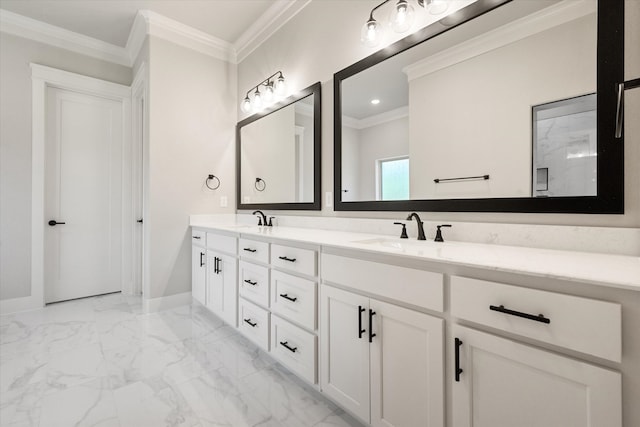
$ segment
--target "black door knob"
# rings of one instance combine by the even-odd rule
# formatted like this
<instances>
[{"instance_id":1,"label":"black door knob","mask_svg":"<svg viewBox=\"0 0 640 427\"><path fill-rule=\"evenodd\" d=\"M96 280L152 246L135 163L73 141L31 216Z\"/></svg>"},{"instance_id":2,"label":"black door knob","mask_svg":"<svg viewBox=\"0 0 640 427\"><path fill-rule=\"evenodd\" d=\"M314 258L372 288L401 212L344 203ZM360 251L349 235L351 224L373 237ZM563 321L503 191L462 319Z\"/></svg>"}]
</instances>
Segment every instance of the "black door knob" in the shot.
<instances>
[{"instance_id":1,"label":"black door knob","mask_svg":"<svg viewBox=\"0 0 640 427\"><path fill-rule=\"evenodd\" d=\"M50 220L48 223L49 226L54 226L60 224L65 224L65 222L58 222L54 220Z\"/></svg>"}]
</instances>

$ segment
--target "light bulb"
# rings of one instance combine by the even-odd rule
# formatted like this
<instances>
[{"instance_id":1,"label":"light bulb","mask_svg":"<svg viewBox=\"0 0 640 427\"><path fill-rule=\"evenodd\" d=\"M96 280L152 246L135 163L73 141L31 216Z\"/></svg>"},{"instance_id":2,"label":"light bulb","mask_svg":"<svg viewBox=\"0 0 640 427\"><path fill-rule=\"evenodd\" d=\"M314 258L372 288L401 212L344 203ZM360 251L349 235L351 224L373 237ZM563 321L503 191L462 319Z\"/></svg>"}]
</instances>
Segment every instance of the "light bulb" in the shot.
<instances>
[{"instance_id":1,"label":"light bulb","mask_svg":"<svg viewBox=\"0 0 640 427\"><path fill-rule=\"evenodd\" d=\"M391 25L394 31L400 33L407 31L413 23L414 15L414 10L413 6L407 3L407 0L399 0L393 9L390 17Z\"/></svg>"},{"instance_id":2,"label":"light bulb","mask_svg":"<svg viewBox=\"0 0 640 427\"><path fill-rule=\"evenodd\" d=\"M283 78L282 73L275 82L274 91L277 96L281 97L285 96L286 92L286 85L284 77Z\"/></svg>"},{"instance_id":3,"label":"light bulb","mask_svg":"<svg viewBox=\"0 0 640 427\"><path fill-rule=\"evenodd\" d=\"M266 103L270 103L273 101L274 97L274 88L272 83L268 82L264 90L264 93L263 98Z\"/></svg>"},{"instance_id":4,"label":"light bulb","mask_svg":"<svg viewBox=\"0 0 640 427\"><path fill-rule=\"evenodd\" d=\"M361 42L369 47L375 47L380 44L381 39L383 34L383 29L381 24L371 17L363 26L361 32Z\"/></svg>"},{"instance_id":5,"label":"light bulb","mask_svg":"<svg viewBox=\"0 0 640 427\"><path fill-rule=\"evenodd\" d=\"M241 104L241 110L245 113L250 113L252 109L252 106L251 101L247 95Z\"/></svg>"},{"instance_id":6,"label":"light bulb","mask_svg":"<svg viewBox=\"0 0 640 427\"><path fill-rule=\"evenodd\" d=\"M256 91L254 94L253 101L252 103L254 111L259 111L262 109L263 103L262 96L260 92L256 89Z\"/></svg>"},{"instance_id":7,"label":"light bulb","mask_svg":"<svg viewBox=\"0 0 640 427\"><path fill-rule=\"evenodd\" d=\"M427 8L430 14L434 15L438 15L443 13L447 10L449 5L447 0L426 0L427 4Z\"/></svg>"}]
</instances>

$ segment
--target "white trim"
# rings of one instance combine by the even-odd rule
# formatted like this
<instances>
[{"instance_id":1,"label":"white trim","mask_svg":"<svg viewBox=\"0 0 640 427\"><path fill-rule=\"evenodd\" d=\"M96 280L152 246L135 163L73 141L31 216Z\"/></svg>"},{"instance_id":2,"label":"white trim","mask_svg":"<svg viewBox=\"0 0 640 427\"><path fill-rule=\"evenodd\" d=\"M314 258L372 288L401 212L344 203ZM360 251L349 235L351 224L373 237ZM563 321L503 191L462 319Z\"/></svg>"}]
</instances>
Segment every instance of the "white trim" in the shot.
<instances>
[{"instance_id":1,"label":"white trim","mask_svg":"<svg viewBox=\"0 0 640 427\"><path fill-rule=\"evenodd\" d=\"M396 120L409 116L409 106L404 106L362 119L358 119L347 116L342 116L342 124L347 127L359 130L382 124Z\"/></svg>"},{"instance_id":2,"label":"white trim","mask_svg":"<svg viewBox=\"0 0 640 427\"><path fill-rule=\"evenodd\" d=\"M263 43L267 40L277 31L309 4L312 0L275 0L268 10L256 20L254 24L243 33L234 44L235 51L237 55L237 63L241 62Z\"/></svg>"},{"instance_id":3,"label":"white trim","mask_svg":"<svg viewBox=\"0 0 640 427\"><path fill-rule=\"evenodd\" d=\"M597 12L597 4L592 0L565 0L561 2L530 15L519 19L433 55L423 60L407 66L402 70L407 74L409 82L413 80L450 66L481 55L488 52L505 46L552 28Z\"/></svg>"},{"instance_id":4,"label":"white trim","mask_svg":"<svg viewBox=\"0 0 640 427\"><path fill-rule=\"evenodd\" d=\"M103 41L52 25L2 9L0 9L0 31L33 40L53 46L121 65L130 66L131 63L126 49Z\"/></svg>"},{"instance_id":5,"label":"white trim","mask_svg":"<svg viewBox=\"0 0 640 427\"><path fill-rule=\"evenodd\" d=\"M236 63L236 57L235 50L231 44L223 40L164 16L149 10L142 10L138 12L146 21L148 34L216 58L233 63Z\"/></svg>"},{"instance_id":6,"label":"white trim","mask_svg":"<svg viewBox=\"0 0 640 427\"><path fill-rule=\"evenodd\" d=\"M143 15L138 11L131 28L125 48L127 53L130 65L133 65L141 50L144 44L144 42L147 36L147 22Z\"/></svg>"},{"instance_id":7,"label":"white trim","mask_svg":"<svg viewBox=\"0 0 640 427\"><path fill-rule=\"evenodd\" d=\"M144 153L148 151L148 93L146 63L142 62L135 76L131 87L132 109L132 189L133 222L140 218L145 219L144 210L144 195L145 189L143 171ZM145 278L149 276L144 258L145 236L147 229L144 221L140 227L136 222L133 238L133 282L130 291L132 295L149 295L149 290ZM140 111L139 103L142 103L142 111ZM142 132L142 140L138 137ZM141 226L141 232L137 231Z\"/></svg>"},{"instance_id":8,"label":"white trim","mask_svg":"<svg viewBox=\"0 0 640 427\"><path fill-rule=\"evenodd\" d=\"M130 126L130 96L131 92L130 87L53 68L31 63L32 83L32 194L31 259L31 285L30 296L20 301L4 300L2 306L6 305L19 307L24 310L38 308L44 306L44 229L45 219L44 215L45 145L46 93L47 86L90 94L120 101L123 105L123 147L130 146L131 131ZM123 157L123 168L131 160Z\"/></svg>"},{"instance_id":9,"label":"white trim","mask_svg":"<svg viewBox=\"0 0 640 427\"><path fill-rule=\"evenodd\" d=\"M192 300L192 292L183 292L185 293L176 294L163 297L148 299L143 298L143 313L151 313L170 309L190 304Z\"/></svg>"}]
</instances>

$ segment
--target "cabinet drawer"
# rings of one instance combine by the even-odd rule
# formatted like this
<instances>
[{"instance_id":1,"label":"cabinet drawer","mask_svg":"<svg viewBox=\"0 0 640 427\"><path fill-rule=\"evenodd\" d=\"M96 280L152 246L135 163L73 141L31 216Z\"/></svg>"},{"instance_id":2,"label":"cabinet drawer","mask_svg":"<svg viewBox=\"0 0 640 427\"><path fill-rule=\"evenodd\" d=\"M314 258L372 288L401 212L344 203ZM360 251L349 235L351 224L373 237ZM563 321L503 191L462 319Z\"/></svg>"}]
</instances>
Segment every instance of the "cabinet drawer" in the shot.
<instances>
[{"instance_id":1,"label":"cabinet drawer","mask_svg":"<svg viewBox=\"0 0 640 427\"><path fill-rule=\"evenodd\" d=\"M239 294L243 297L267 308L269 304L269 269L266 267L250 263L244 261L240 261L239 266Z\"/></svg>"},{"instance_id":2,"label":"cabinet drawer","mask_svg":"<svg viewBox=\"0 0 640 427\"><path fill-rule=\"evenodd\" d=\"M221 251L229 254L236 255L237 251L237 239L236 237L219 234L215 233L207 232L206 234L207 248Z\"/></svg>"},{"instance_id":3,"label":"cabinet drawer","mask_svg":"<svg viewBox=\"0 0 640 427\"><path fill-rule=\"evenodd\" d=\"M270 331L269 322L269 314L267 310L261 308L242 298L239 298L239 320L238 318L239 329L243 334L257 345L267 351L269 350L269 335Z\"/></svg>"},{"instance_id":4,"label":"cabinet drawer","mask_svg":"<svg viewBox=\"0 0 640 427\"><path fill-rule=\"evenodd\" d=\"M272 266L311 276L316 276L316 252L317 251L286 246L271 244L271 262Z\"/></svg>"},{"instance_id":5,"label":"cabinet drawer","mask_svg":"<svg viewBox=\"0 0 640 427\"><path fill-rule=\"evenodd\" d=\"M341 285L368 293L377 295L416 306L422 307L436 311L442 312L444 308L443 291L443 277L442 273L437 273L385 264L329 254L323 254L321 264L323 281Z\"/></svg>"},{"instance_id":6,"label":"cabinet drawer","mask_svg":"<svg viewBox=\"0 0 640 427\"><path fill-rule=\"evenodd\" d=\"M315 384L316 380L317 340L316 336L282 319L273 314L271 325L271 340L272 344L271 353L277 360L304 379Z\"/></svg>"},{"instance_id":7,"label":"cabinet drawer","mask_svg":"<svg viewBox=\"0 0 640 427\"><path fill-rule=\"evenodd\" d=\"M283 317L311 330L315 330L316 326L316 283L312 281L293 276L277 271L271 271L271 311Z\"/></svg>"},{"instance_id":8,"label":"cabinet drawer","mask_svg":"<svg viewBox=\"0 0 640 427\"><path fill-rule=\"evenodd\" d=\"M205 247L206 241L206 234L204 231L200 230L196 230L192 229L192 244Z\"/></svg>"},{"instance_id":9,"label":"cabinet drawer","mask_svg":"<svg viewBox=\"0 0 640 427\"><path fill-rule=\"evenodd\" d=\"M252 260L267 264L269 263L269 244L265 242L256 241L242 238L240 238L238 244L238 254L244 259Z\"/></svg>"},{"instance_id":10,"label":"cabinet drawer","mask_svg":"<svg viewBox=\"0 0 640 427\"><path fill-rule=\"evenodd\" d=\"M618 362L621 362L621 308L619 304L560 294L456 276L451 277L451 308L453 316L559 346Z\"/></svg>"}]
</instances>

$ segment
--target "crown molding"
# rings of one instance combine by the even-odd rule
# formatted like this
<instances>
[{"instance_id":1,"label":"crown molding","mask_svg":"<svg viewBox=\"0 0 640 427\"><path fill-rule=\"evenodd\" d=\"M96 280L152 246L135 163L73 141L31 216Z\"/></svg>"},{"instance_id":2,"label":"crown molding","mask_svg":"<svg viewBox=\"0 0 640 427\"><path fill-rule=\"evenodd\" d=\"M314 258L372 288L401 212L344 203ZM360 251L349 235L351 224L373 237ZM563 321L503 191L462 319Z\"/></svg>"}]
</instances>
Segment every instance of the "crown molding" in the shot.
<instances>
[{"instance_id":1,"label":"crown molding","mask_svg":"<svg viewBox=\"0 0 640 427\"><path fill-rule=\"evenodd\" d=\"M244 32L233 45L237 56L237 63L241 62L249 55L311 2L311 0L275 0L272 6L262 15L255 21L255 23Z\"/></svg>"},{"instance_id":2,"label":"crown molding","mask_svg":"<svg viewBox=\"0 0 640 427\"><path fill-rule=\"evenodd\" d=\"M113 45L109 43L55 26L2 9L0 9L0 31L46 44L102 60L122 65L129 66L131 65L128 53L125 48Z\"/></svg>"},{"instance_id":3,"label":"crown molding","mask_svg":"<svg viewBox=\"0 0 640 427\"><path fill-rule=\"evenodd\" d=\"M408 117L409 115L409 110L408 106L404 106L362 119L358 119L348 116L342 116L342 125L358 130L361 130L403 118Z\"/></svg>"},{"instance_id":4,"label":"crown molding","mask_svg":"<svg viewBox=\"0 0 640 427\"><path fill-rule=\"evenodd\" d=\"M525 38L550 29L565 23L597 12L597 3L589 0L565 0L555 5L544 9L531 15L524 17L455 46L430 56L423 60L408 66L402 70L407 74L409 81L419 78L450 66L516 42Z\"/></svg>"},{"instance_id":5,"label":"crown molding","mask_svg":"<svg viewBox=\"0 0 640 427\"><path fill-rule=\"evenodd\" d=\"M142 10L137 13L142 16L146 22L147 26L147 35L154 36L163 39L213 57L219 59L233 63L236 63L236 54L232 44L184 24L149 10ZM140 42L139 47L143 46Z\"/></svg>"}]
</instances>

